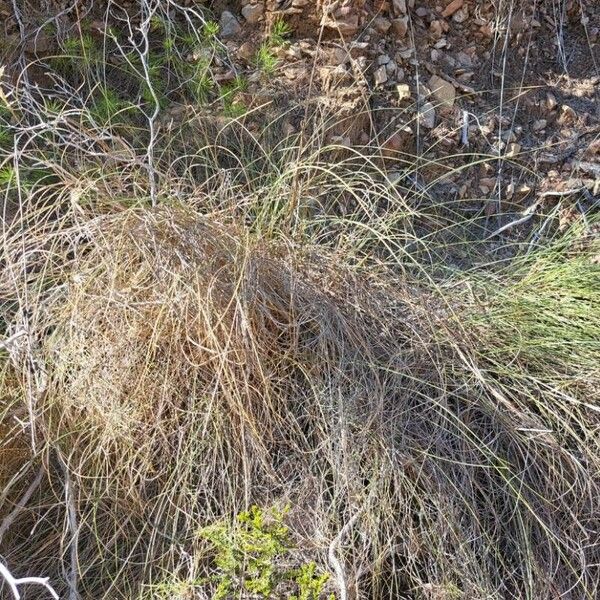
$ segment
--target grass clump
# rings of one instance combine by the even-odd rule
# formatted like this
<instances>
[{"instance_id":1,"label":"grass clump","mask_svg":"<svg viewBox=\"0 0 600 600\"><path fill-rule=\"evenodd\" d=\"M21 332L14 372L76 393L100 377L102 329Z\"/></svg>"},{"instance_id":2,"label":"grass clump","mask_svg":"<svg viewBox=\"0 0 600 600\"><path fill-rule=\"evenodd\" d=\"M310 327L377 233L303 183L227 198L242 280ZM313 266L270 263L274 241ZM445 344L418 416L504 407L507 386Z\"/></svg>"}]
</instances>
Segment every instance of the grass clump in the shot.
<instances>
[{"instance_id":1,"label":"grass clump","mask_svg":"<svg viewBox=\"0 0 600 600\"><path fill-rule=\"evenodd\" d=\"M287 38L292 34L292 28L281 18L277 18L273 23L270 29L269 34L268 42L273 46L279 46L283 45L287 42Z\"/></svg>"},{"instance_id":2,"label":"grass clump","mask_svg":"<svg viewBox=\"0 0 600 600\"><path fill-rule=\"evenodd\" d=\"M67 76L72 75L77 77L81 80L85 80L95 69L102 62L102 51L94 37L89 32L83 31L78 34L68 37L62 42L60 54L51 58L51 64L57 71Z\"/></svg>"},{"instance_id":3,"label":"grass clump","mask_svg":"<svg viewBox=\"0 0 600 600\"><path fill-rule=\"evenodd\" d=\"M38 290L36 322L45 335L41 350L48 377L48 390L39 409L38 431L48 452L61 457L78 488L79 545L87 568L79 587L107 598L119 591L131 598L180 568L182 546L197 565L179 580L213 585L226 595L231 587L267 597L283 571L293 594L310 598L326 568L312 572L306 565L322 563L324 555L343 558L348 580L329 579L334 593L353 584L372 598L398 597L412 590L436 590L447 597L487 598L492 594L547 597L550 589L577 587L586 598L595 594L595 547L589 545L586 533L596 519L598 447L591 441L598 420L597 371L587 370L585 389L574 380L580 356L572 349L560 358L570 369L518 363L489 321L505 303L480 304L457 297L451 304L426 286L385 272L382 276L346 264L325 248L257 237L236 220L201 215L192 207L176 206L153 209L134 207L87 216L76 228L85 227L84 238L61 224L54 246L65 258L32 273L29 285ZM551 311L583 310L589 298L571 291L572 270L557 268L549 296L564 292ZM515 295L550 257L536 254L527 270L511 269L496 275L498 284ZM513 321L513 339L531 334L529 323L540 315L539 306L525 301L521 290L521 318ZM289 504L300 511L293 528L267 512L246 507ZM203 569L208 535L217 556L215 580ZM302 567L278 568L288 549L288 532ZM115 541L110 562L90 549L111 535ZM10 558L17 563L26 548L14 543ZM39 539L36 560L43 561L44 544ZM61 536L60 514L56 514L55 535ZM98 581L113 582L100 592ZM456 322L478 324L463 330ZM231 516L243 514L230 529ZM594 328L598 311L589 313ZM477 283L484 289L493 278Z\"/></svg>"},{"instance_id":4,"label":"grass clump","mask_svg":"<svg viewBox=\"0 0 600 600\"><path fill-rule=\"evenodd\" d=\"M219 32L219 25L216 21L210 20L206 20L202 26L202 36L203 40L210 44L214 44Z\"/></svg>"},{"instance_id":5,"label":"grass clump","mask_svg":"<svg viewBox=\"0 0 600 600\"><path fill-rule=\"evenodd\" d=\"M267 77L272 77L275 73L279 64L279 60L276 53L277 48L285 45L287 36L288 38L292 31L290 26L282 19L276 19L272 25L268 37L259 47L256 53L255 59L255 63L258 69Z\"/></svg>"},{"instance_id":6,"label":"grass clump","mask_svg":"<svg viewBox=\"0 0 600 600\"><path fill-rule=\"evenodd\" d=\"M91 116L102 126L107 126L116 125L125 121L125 113L131 109L131 104L119 97L118 93L112 89L104 87L100 87L96 92L96 96L90 111Z\"/></svg>"},{"instance_id":7,"label":"grass clump","mask_svg":"<svg viewBox=\"0 0 600 600\"><path fill-rule=\"evenodd\" d=\"M493 285L485 292L490 299L491 309L486 316L498 343L489 345L493 357L512 355L510 362L525 365L533 374L540 373L547 374L554 370L559 378L564 376L575 377L579 372L582 380L593 380L598 366L595 358L599 350L600 331L595 308L600 301L600 265L594 259L598 250L598 241L588 238L589 247L573 252L573 246L582 236L582 232L577 233L572 231L534 256L525 256L517 260L512 267L518 276L515 282L508 288Z\"/></svg>"},{"instance_id":8,"label":"grass clump","mask_svg":"<svg viewBox=\"0 0 600 600\"><path fill-rule=\"evenodd\" d=\"M215 82L211 74L208 62L200 60L194 67L189 78L187 85L190 92L195 102L202 106L207 104L215 87Z\"/></svg>"}]
</instances>

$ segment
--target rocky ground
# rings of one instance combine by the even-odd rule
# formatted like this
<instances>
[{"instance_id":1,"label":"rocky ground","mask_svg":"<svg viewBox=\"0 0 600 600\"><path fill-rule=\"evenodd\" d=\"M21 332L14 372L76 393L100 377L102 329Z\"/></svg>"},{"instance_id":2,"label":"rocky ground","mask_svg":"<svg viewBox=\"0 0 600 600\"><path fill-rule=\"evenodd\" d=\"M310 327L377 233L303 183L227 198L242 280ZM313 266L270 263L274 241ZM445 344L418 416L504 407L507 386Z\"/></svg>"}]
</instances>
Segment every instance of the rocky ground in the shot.
<instances>
[{"instance_id":1,"label":"rocky ground","mask_svg":"<svg viewBox=\"0 0 600 600\"><path fill-rule=\"evenodd\" d=\"M497 215L499 225L524 209L561 202L560 210L567 222L571 211L588 211L600 193L600 5L593 0L527 1L516 4L482 0L219 0L211 1L184 0L185 7L201 10L219 23L219 37L228 52L228 60L215 60L212 66L216 81L227 82L242 74L249 84L240 94L248 107L269 105L290 114L286 127L289 134L300 129L308 107L323 106L337 111L341 125L330 133L330 141L346 146L381 146L387 167L393 171L417 164L406 186L454 201L473 200L473 210L489 218ZM55 51L56 40L37 27L53 19L67 30L77 18L90 18L101 28L107 14L102 7L85 3L42 6L30 0L21 9L21 20L28 33L24 49L29 57ZM258 50L280 22L286 23L285 42L274 49L278 60L271 77L265 78L255 62ZM5 40L19 40L18 25L11 2L0 1ZM162 118L182 118L185 112L180 105L166 111Z\"/></svg>"},{"instance_id":2,"label":"rocky ground","mask_svg":"<svg viewBox=\"0 0 600 600\"><path fill-rule=\"evenodd\" d=\"M273 20L283 15L293 30L293 41L283 54L284 62L278 84L300 98L318 90L351 114L367 99L371 114L362 116L339 141L348 145L370 143L374 136L393 153L420 153L436 163L436 167L419 171L422 180L460 198L481 197L488 215L497 211L501 200L533 201L537 194L580 192L589 200L600 193L600 38L600 6L592 2L523 2L503 14L502 3L464 0L417 0L312 2L305 0L271 1L265 3L243 2L237 23L228 44L242 66ZM473 162L473 154L480 158L478 167L460 171L459 166ZM229 12L221 12L221 24L233 22ZM228 3L215 3L215 9L226 11ZM507 160L485 161L485 157L503 157Z\"/></svg>"}]
</instances>

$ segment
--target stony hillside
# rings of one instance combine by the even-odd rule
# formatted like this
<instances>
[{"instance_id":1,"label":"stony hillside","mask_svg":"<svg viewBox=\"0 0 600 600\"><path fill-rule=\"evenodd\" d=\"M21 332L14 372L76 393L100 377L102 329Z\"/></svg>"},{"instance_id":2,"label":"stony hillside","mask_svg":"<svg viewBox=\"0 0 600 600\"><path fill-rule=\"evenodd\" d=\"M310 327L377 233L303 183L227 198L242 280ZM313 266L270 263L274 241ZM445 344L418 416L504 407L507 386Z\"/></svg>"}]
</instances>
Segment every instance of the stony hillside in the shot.
<instances>
[{"instance_id":1,"label":"stony hillside","mask_svg":"<svg viewBox=\"0 0 600 600\"><path fill-rule=\"evenodd\" d=\"M248 82L238 100L249 108L260 106L269 111L289 111L283 130L290 134L301 129L303 116L323 104L344 119L329 140L346 146L380 144L387 158L400 159L420 155L430 168L418 172L412 184L454 198L478 199L488 215L520 209L540 200L540 194L558 192L585 202L598 195L600 136L600 8L594 0L510 3L476 0L338 0L186 1L183 5L219 23L219 38L227 52L226 57L213 56L211 66L215 79L223 85L241 76ZM104 3L49 3L49 12L36 1L24 0L20 18L25 34L25 60L38 60L61 51L61 41L77 32L82 19L98 38L105 27L119 25L117 11ZM19 48L20 33L10 2L2 0L0 13L4 18L4 49ZM259 51L283 22L285 35L272 46L274 60L267 78L261 70ZM161 118L185 119L185 105L172 105ZM250 128L263 126L260 110ZM187 58L193 62L204 57L192 54ZM458 167L477 164L466 171ZM127 8L127 1L113 5Z\"/></svg>"}]
</instances>

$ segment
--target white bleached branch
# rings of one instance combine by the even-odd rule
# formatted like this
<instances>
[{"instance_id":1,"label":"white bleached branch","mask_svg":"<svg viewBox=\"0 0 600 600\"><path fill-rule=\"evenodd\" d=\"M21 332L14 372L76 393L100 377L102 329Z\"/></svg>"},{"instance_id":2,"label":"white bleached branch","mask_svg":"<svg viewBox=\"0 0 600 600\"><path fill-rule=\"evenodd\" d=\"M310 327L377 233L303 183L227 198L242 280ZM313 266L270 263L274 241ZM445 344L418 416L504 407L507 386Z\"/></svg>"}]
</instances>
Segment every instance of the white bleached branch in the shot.
<instances>
[{"instance_id":1,"label":"white bleached branch","mask_svg":"<svg viewBox=\"0 0 600 600\"><path fill-rule=\"evenodd\" d=\"M5 580L12 593L15 600L20 600L21 596L18 587L22 585L32 584L44 586L55 600L59 600L59 596L49 583L49 578L34 577L16 578L12 575L6 566L0 562L0 574Z\"/></svg>"}]
</instances>

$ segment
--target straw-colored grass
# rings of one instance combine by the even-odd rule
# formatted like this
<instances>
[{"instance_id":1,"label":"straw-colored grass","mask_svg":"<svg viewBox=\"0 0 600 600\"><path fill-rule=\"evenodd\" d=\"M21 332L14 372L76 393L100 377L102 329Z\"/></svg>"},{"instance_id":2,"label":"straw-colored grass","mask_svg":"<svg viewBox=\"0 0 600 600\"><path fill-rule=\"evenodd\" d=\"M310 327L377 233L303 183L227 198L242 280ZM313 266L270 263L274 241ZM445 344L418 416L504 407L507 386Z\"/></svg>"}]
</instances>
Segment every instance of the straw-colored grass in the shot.
<instances>
[{"instance_id":1,"label":"straw-colored grass","mask_svg":"<svg viewBox=\"0 0 600 600\"><path fill-rule=\"evenodd\" d=\"M156 209L138 208L74 218L78 225L55 231L61 256L31 277L28 286L43 291L31 302L41 343L35 351L48 381L35 407L37 440L55 486L70 480L76 523L78 586L84 597L139 597L146 584L163 580L165 571L181 577L183 553L193 556L192 581L211 571L198 529L222 518L230 519L249 505L292 505L292 529L299 555L328 570L328 547L347 521L355 519L339 550L347 575L346 585L361 597L422 596L432 590L440 597L548 597L575 588L583 598L596 594L598 465L597 339L592 332L600 323L595 301L598 269L587 252L571 258L557 250L525 259L523 266L489 277L472 278L470 302L461 293L428 288L390 272L375 275L322 248L260 238L241 225L181 205ZM55 551L62 536L74 543L63 513L60 486L43 522L25 544L15 535L6 558L14 563L49 565L60 561ZM23 397L40 375L24 373ZM208 584L191 586L203 598Z\"/></svg>"}]
</instances>

